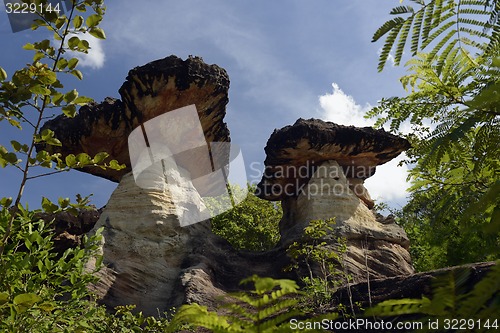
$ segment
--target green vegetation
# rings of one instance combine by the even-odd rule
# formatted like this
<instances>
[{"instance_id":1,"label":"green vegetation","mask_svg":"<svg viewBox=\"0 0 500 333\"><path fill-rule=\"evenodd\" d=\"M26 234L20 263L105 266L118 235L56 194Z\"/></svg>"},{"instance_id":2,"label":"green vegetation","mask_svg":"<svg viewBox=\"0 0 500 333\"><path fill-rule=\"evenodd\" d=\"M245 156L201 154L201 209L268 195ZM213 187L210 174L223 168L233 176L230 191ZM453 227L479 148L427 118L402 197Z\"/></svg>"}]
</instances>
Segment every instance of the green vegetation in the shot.
<instances>
[{"instance_id":1,"label":"green vegetation","mask_svg":"<svg viewBox=\"0 0 500 333\"><path fill-rule=\"evenodd\" d=\"M122 167L115 161L107 161L108 154L103 152L92 157L85 154L71 155L62 160L60 154L52 154L44 150L35 151L35 145L60 146L60 142L50 130L40 131L43 120L60 112L69 117L74 117L77 107L92 101L89 97L80 96L75 89L65 91L59 77L69 74L83 80L83 75L78 69L78 58L65 58L67 51L87 53L90 45L84 38L85 33L104 40L105 33L99 26L105 12L103 0L74 1L74 8L66 15L58 16L55 11L42 13L33 26L33 30L44 27L53 33L54 43L48 39L38 42L26 44L23 49L35 52L31 63L9 75L4 69L0 68L0 125L29 130L31 134L27 143L11 140L11 147L0 146L0 168L11 167L18 169L21 174L19 188L15 190L13 198L0 198L0 332L118 332L157 331L167 326L167 319L144 318L141 313L131 314L132 307L118 308L115 315L108 314L104 308L96 303L87 287L96 278L85 269L91 258L98 258L94 269L99 269L100 260L96 251L100 236L100 230L93 236L85 239L81 248L67 250L61 255L55 254L53 240L53 226L37 217L37 213L77 212L88 207L88 199L78 196L75 203L61 197L56 204L42 197L41 209L31 210L20 203L28 180L89 165L118 169ZM36 0L37 5L46 5L46 1Z\"/></svg>"},{"instance_id":2,"label":"green vegetation","mask_svg":"<svg viewBox=\"0 0 500 333\"><path fill-rule=\"evenodd\" d=\"M65 90L60 77L68 74L83 80L76 58L65 58L69 51L85 53L90 49L85 34L104 39L106 34L99 26L106 11L102 0L74 1L74 8L66 15L59 16L54 12L43 13L32 29L45 28L53 33L53 38L25 45L24 49L34 52L33 61L10 75L0 67L0 125L31 130L28 142L11 141L10 147L0 146L0 167L17 168L21 174L20 184L11 198L0 198L0 331L12 332L157 332L202 327L218 332L291 332L287 321L292 318L308 318L316 311L331 308L332 292L349 280L342 268L343 241L337 238L338 248L329 248L324 239L331 236L334 221L313 221L305 229L304 242L291 244L288 253L294 261L292 269L305 269L304 292L300 292L296 282L253 276L242 282L255 284L252 291L236 294L215 313L197 304L183 305L170 321L167 313L155 319L134 312L134 305L118 307L113 315L97 304L86 286L96 280L87 269L100 269L100 258L96 252L101 232L85 239L82 246L59 255L54 252L50 224L39 219L37 213L76 212L87 207L89 200L78 195L75 203L63 197L56 203L42 197L40 210L32 210L20 203L28 180L89 165L121 169L116 161L108 161L108 153L102 152L93 157L83 153L66 157L35 149L35 145L62 145L51 130L40 131L44 118L60 113L73 118L78 107L92 101L75 90ZM418 7L398 6L391 13L397 17L385 23L374 35L374 41L386 36L378 69L383 69L391 50L395 50L395 63L399 64L408 45L412 55L407 63L408 73L400 81L409 91L407 96L384 99L367 116L378 117L377 126L389 123L392 131L398 134L404 121L411 124L412 132L406 135L413 147L408 153L408 162L415 165L410 174L412 182L410 201L397 215L398 222L404 226L412 242L411 252L418 271L476 261L499 259L500 232L499 129L500 81L500 1L478 1L412 0ZM432 298L388 300L368 310L368 316L394 316L419 313L434 318L450 318L489 319L500 312L500 270L498 264L471 290L462 291L468 273L460 271L437 281ZM242 204L212 220L213 231L226 239L236 248L257 251L269 250L278 240L278 223L281 217L281 208L270 202L258 199L250 185L248 197ZM90 258L98 258L94 266L90 266ZM336 319L336 313L324 317Z\"/></svg>"},{"instance_id":3,"label":"green vegetation","mask_svg":"<svg viewBox=\"0 0 500 333\"><path fill-rule=\"evenodd\" d=\"M500 235L500 182L498 178L500 167L499 158L500 128L499 111L500 69L500 48L499 1L453 1L435 0L431 1L415 1L417 8L408 5L394 8L391 13L395 18L384 23L374 36L374 41L387 36L380 58L379 70L383 69L391 49L396 49L395 61L398 65L408 42L413 56L406 64L409 73L401 78L402 85L409 90L408 96L385 99L367 115L371 117L378 117L377 126L389 122L392 132L398 132L404 122L410 122L413 131L407 136L413 147L408 153L408 162L414 164L409 176L412 182L410 200L400 213L400 221L407 230L413 244L412 253L417 269L425 270L471 262L498 259Z\"/></svg>"},{"instance_id":4,"label":"green vegetation","mask_svg":"<svg viewBox=\"0 0 500 333\"><path fill-rule=\"evenodd\" d=\"M334 232L335 219L327 220L312 220L304 230L304 235L300 242L295 242L290 245L287 252L293 262L289 269L300 270L301 266L305 266L307 271L307 275L301 279L305 286L304 290L306 297L304 297L302 306L309 308L312 311L322 311L332 309L332 298L333 294L339 287L344 286L349 282L349 278L345 273L342 266L343 262L342 256L346 251L345 239L338 236L334 236ZM332 237L335 237L336 248L332 248ZM330 238L329 242L325 241Z\"/></svg>"},{"instance_id":5,"label":"green vegetation","mask_svg":"<svg viewBox=\"0 0 500 333\"><path fill-rule=\"evenodd\" d=\"M234 301L225 303L218 311L228 313L221 315L220 313L208 311L206 307L195 304L185 305L181 307L173 319L170 331L174 332L177 328L188 324L197 327L203 327L217 333L234 333L238 332L245 333L262 333L295 332L290 328L289 319L303 317L303 313L296 308L299 302L296 296L300 294L298 285L293 280L264 278L253 276L242 281L242 285L250 282L254 284L254 290L247 293L236 293L232 294ZM337 315L333 314L328 316L317 317L308 321L319 321L325 318L336 319Z\"/></svg>"},{"instance_id":6,"label":"green vegetation","mask_svg":"<svg viewBox=\"0 0 500 333\"><path fill-rule=\"evenodd\" d=\"M282 215L281 207L279 204L258 198L254 193L257 186L248 184L248 196L239 204L231 210L218 215L211 219L212 227L213 232L229 241L234 248L255 251L263 251L272 248L279 240L279 232L278 225ZM233 186L232 190L241 191Z\"/></svg>"},{"instance_id":7,"label":"green vegetation","mask_svg":"<svg viewBox=\"0 0 500 333\"><path fill-rule=\"evenodd\" d=\"M417 269L424 270L478 261L499 259L500 231L500 187L499 174L500 112L499 108L500 74L500 1L452 1L436 0L430 1L414 0L418 7L400 6L393 9L391 14L399 16L386 22L374 35L374 41L387 36L380 59L379 70L383 69L392 48L396 48L395 63L399 64L408 39L411 43L412 58L406 64L409 74L401 78L402 85L411 90L407 96L384 100L367 115L378 118L378 126L390 121L391 131L397 132L405 120L412 124L413 132L407 136L413 147L408 153L410 163L416 164L409 174L412 181L410 201L398 215L412 242L412 253ZM367 315L394 316L419 313L434 318L454 318L474 320L491 320L488 325L496 323L496 327L476 325L463 327L479 331L499 328L495 317L500 311L500 271L498 264L468 292L462 290L469 271L465 270L436 280L433 298L388 300L367 311Z\"/></svg>"}]
</instances>

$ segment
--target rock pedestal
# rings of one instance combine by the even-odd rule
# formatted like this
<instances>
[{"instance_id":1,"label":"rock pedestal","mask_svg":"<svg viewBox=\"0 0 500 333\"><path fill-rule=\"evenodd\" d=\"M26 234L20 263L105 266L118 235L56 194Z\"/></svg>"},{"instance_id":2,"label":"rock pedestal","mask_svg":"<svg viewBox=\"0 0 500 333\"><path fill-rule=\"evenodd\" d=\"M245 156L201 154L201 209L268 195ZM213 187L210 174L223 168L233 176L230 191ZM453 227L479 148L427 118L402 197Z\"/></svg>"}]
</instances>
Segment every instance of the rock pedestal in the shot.
<instances>
[{"instance_id":1,"label":"rock pedestal","mask_svg":"<svg viewBox=\"0 0 500 333\"><path fill-rule=\"evenodd\" d=\"M267 156L265 161L266 167L263 177L257 188L257 194L262 198L269 200L280 200L283 208L283 216L280 226L281 239L280 246L286 247L301 238L305 227L313 220L335 218L336 226L334 233L326 237L333 250L338 246L338 235L347 241L347 250L344 256L343 267L355 282L371 279L410 274L414 272L409 252L409 241L403 229L391 220L377 219L372 209L373 203L363 181L374 174L377 166L390 160L409 147L409 143L405 140L380 130L339 125L314 119L299 119L295 124L275 131L270 138L265 149Z\"/></svg>"},{"instance_id":2,"label":"rock pedestal","mask_svg":"<svg viewBox=\"0 0 500 333\"><path fill-rule=\"evenodd\" d=\"M311 220L335 218L335 233L327 237L335 246L336 235L346 239L347 250L344 256L344 266L355 282L365 280L413 273L413 269L408 251L409 241L403 229L394 223L383 224L378 221L373 213L359 197L352 191L341 167L334 160L322 163L307 184L303 187L298 196L286 198L282 201L283 213L283 218L280 224L281 238L280 243L285 247L298 239L307 225Z\"/></svg>"},{"instance_id":3,"label":"rock pedestal","mask_svg":"<svg viewBox=\"0 0 500 333\"><path fill-rule=\"evenodd\" d=\"M179 306L184 300L184 293L181 285L180 276L185 264L194 256L202 254L205 241L209 242L211 234L208 221L185 227L180 227L175 205L167 188L145 189L139 187L135 184L133 175L130 173L125 175L111 197L103 213L94 228L104 227L102 249L104 269L100 272L101 281L97 286L98 291L107 305L112 307L125 304L136 304L139 309L151 314L157 314L157 308L161 311L166 310L173 306ZM165 183L164 175L150 175L157 178L159 184Z\"/></svg>"}]
</instances>

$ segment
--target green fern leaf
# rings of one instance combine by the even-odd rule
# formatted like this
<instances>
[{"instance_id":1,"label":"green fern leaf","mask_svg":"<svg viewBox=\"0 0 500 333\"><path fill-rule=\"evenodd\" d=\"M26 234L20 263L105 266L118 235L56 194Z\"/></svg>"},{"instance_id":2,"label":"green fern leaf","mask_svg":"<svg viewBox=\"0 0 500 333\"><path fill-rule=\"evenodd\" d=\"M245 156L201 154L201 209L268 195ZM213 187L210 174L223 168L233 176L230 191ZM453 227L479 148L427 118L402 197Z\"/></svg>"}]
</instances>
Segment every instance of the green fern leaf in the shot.
<instances>
[{"instance_id":1,"label":"green fern leaf","mask_svg":"<svg viewBox=\"0 0 500 333\"><path fill-rule=\"evenodd\" d=\"M399 33L399 30L393 29L390 33L386 40L384 45L380 54L378 68L378 72L382 71L386 63L389 56L391 50Z\"/></svg>"},{"instance_id":2,"label":"green fern leaf","mask_svg":"<svg viewBox=\"0 0 500 333\"><path fill-rule=\"evenodd\" d=\"M440 55L436 67L436 73L442 76L444 82L451 81L449 78L450 74L450 69L453 64L458 53L458 49L455 48L455 46L458 42L458 39L453 39L447 46L444 51Z\"/></svg>"},{"instance_id":3,"label":"green fern leaf","mask_svg":"<svg viewBox=\"0 0 500 333\"><path fill-rule=\"evenodd\" d=\"M426 41L432 28L432 23L434 8L435 3L436 2L432 1L430 3L426 5L425 10L423 27L422 31L422 35L421 37L424 42Z\"/></svg>"},{"instance_id":4,"label":"green fern leaf","mask_svg":"<svg viewBox=\"0 0 500 333\"><path fill-rule=\"evenodd\" d=\"M394 8L390 11L391 16L392 15L396 15L403 14L414 13L414 9L410 6L399 6Z\"/></svg>"},{"instance_id":5,"label":"green fern leaf","mask_svg":"<svg viewBox=\"0 0 500 333\"><path fill-rule=\"evenodd\" d=\"M420 39L421 27L422 27L423 17L424 11L418 11L414 18L414 23L412 32L411 43L411 49L412 55L416 55L417 51L418 53L418 48Z\"/></svg>"},{"instance_id":6,"label":"green fern leaf","mask_svg":"<svg viewBox=\"0 0 500 333\"><path fill-rule=\"evenodd\" d=\"M485 307L496 307L497 315L500 308L500 261L497 261L495 266L492 267L491 271L475 285L472 291L466 294L458 309L458 315L462 318L473 318ZM488 303L496 294L497 302L489 303L492 305L488 305Z\"/></svg>"},{"instance_id":7,"label":"green fern leaf","mask_svg":"<svg viewBox=\"0 0 500 333\"><path fill-rule=\"evenodd\" d=\"M372 38L372 42L376 42L377 41L387 33L392 30L396 28L399 30L398 26L399 27L404 23L405 19L400 17L396 17L396 18L390 20L384 23L375 33Z\"/></svg>"},{"instance_id":8,"label":"green fern leaf","mask_svg":"<svg viewBox=\"0 0 500 333\"><path fill-rule=\"evenodd\" d=\"M429 306L430 302L428 298L423 297L422 299L401 299L387 300L382 302L378 304L374 307L370 308L365 311L365 316L393 316L404 315L409 314L422 313L422 310Z\"/></svg>"},{"instance_id":9,"label":"green fern leaf","mask_svg":"<svg viewBox=\"0 0 500 333\"><path fill-rule=\"evenodd\" d=\"M434 4L433 19L432 25L434 26L438 26L441 23L442 19L441 15L443 10L443 0L435 0Z\"/></svg>"},{"instance_id":10,"label":"green fern leaf","mask_svg":"<svg viewBox=\"0 0 500 333\"><path fill-rule=\"evenodd\" d=\"M451 38L456 35L457 31L453 29L454 30L450 30L447 35L442 38L439 42L432 50L429 54L429 61L432 62L436 56L438 52L442 49L445 44L448 43ZM439 75L440 73L438 72L437 74Z\"/></svg>"},{"instance_id":11,"label":"green fern leaf","mask_svg":"<svg viewBox=\"0 0 500 333\"><path fill-rule=\"evenodd\" d=\"M451 21L446 22L446 24L442 25L439 29L435 31L423 41L422 46L422 48L425 48L431 43L438 37L442 35L445 31L452 27L456 25L456 21L451 20ZM455 33L456 33L456 30L451 30Z\"/></svg>"},{"instance_id":12,"label":"green fern leaf","mask_svg":"<svg viewBox=\"0 0 500 333\"><path fill-rule=\"evenodd\" d=\"M412 16L411 18L407 19L403 25L401 29L401 32L399 37L399 41L396 49L395 58L395 65L399 65L404 49L410 29L412 24L413 18Z\"/></svg>"}]
</instances>

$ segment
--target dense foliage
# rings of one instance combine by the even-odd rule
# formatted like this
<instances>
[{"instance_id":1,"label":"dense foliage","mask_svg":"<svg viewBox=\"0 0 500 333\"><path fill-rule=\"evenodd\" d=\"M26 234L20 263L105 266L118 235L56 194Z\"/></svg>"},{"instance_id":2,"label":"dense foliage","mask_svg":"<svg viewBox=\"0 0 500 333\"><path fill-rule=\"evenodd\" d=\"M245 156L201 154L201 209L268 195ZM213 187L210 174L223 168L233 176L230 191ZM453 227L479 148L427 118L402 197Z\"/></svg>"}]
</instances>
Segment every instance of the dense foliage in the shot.
<instances>
[{"instance_id":1,"label":"dense foliage","mask_svg":"<svg viewBox=\"0 0 500 333\"><path fill-rule=\"evenodd\" d=\"M242 202L232 209L216 216L211 219L212 227L213 232L229 241L235 248L256 251L263 251L272 248L279 240L279 232L278 225L282 215L281 207L279 204L258 198L254 193L257 186L248 184L248 194ZM242 191L236 187L233 186L233 191Z\"/></svg>"},{"instance_id":2,"label":"dense foliage","mask_svg":"<svg viewBox=\"0 0 500 333\"><path fill-rule=\"evenodd\" d=\"M390 14L398 16L386 22L374 35L374 41L386 36L379 67L383 69L392 48L396 51L395 60L398 64L409 41L412 56L406 64L409 73L401 78L402 85L409 91L408 96L383 99L378 107L369 112L369 116L378 117L377 126L389 122L392 131L398 132L404 122L411 124L412 130L407 136L413 147L408 153L409 160L414 166L409 174L412 181L410 200L401 213L401 220L408 232L413 244L412 252L417 269L424 270L476 261L490 260L499 257L500 225L500 182L499 178L500 106L500 42L499 1L454 1L435 0L431 1L415 1L417 8L407 5L394 8Z\"/></svg>"},{"instance_id":3,"label":"dense foliage","mask_svg":"<svg viewBox=\"0 0 500 333\"><path fill-rule=\"evenodd\" d=\"M222 306L218 311L226 314L210 311L206 307L195 304L185 305L181 307L172 321L170 331L174 331L183 326L188 325L207 328L216 333L253 333L301 332L300 328L294 331L289 324L290 319L304 316L304 313L297 309L299 301L297 297L301 293L295 281L283 279L262 278L255 275L242 281L242 284L253 283L254 289L247 293L235 293L231 295L232 299ZM305 322L320 321L324 319L335 319L338 315L332 314L302 321ZM313 332L321 332L325 330L309 330Z\"/></svg>"},{"instance_id":4,"label":"dense foliage","mask_svg":"<svg viewBox=\"0 0 500 333\"><path fill-rule=\"evenodd\" d=\"M0 167L14 167L20 171L20 183L13 196L0 199L0 332L116 332L157 331L169 325L166 319L145 318L141 313L131 314L131 307L118 308L114 315L108 314L105 308L97 304L88 289L88 284L96 280L91 271L100 267L100 259L96 251L101 231L84 240L82 248L70 249L60 255L54 251L53 228L50 221L41 221L39 213L77 212L88 207L88 199L78 196L75 203L61 197L56 204L45 198L41 199L41 209L32 210L20 203L28 180L89 165L119 169L117 161L107 161L108 153L102 152L93 157L86 154L71 155L63 159L57 154L35 149L36 144L62 145L51 130L39 131L43 121L61 112L69 117L75 116L78 106L88 103L92 99L78 95L75 89L65 91L59 77L67 73L83 80L83 74L77 69L78 57L66 58L67 54L86 53L90 47L83 35L89 34L96 38L105 38L104 32L99 26L105 11L103 0L74 1L70 12L66 15L51 11L39 13L39 18L32 26L33 30L44 27L51 33L53 38L26 44L23 48L34 52L33 61L10 75L0 67L0 127L8 126L28 131L27 142L10 141L11 147L0 146ZM38 8L45 8L46 0L34 0Z\"/></svg>"},{"instance_id":5,"label":"dense foliage","mask_svg":"<svg viewBox=\"0 0 500 333\"><path fill-rule=\"evenodd\" d=\"M412 242L412 254L417 269L424 270L470 262L500 258L500 182L499 177L500 109L500 1L475 1L413 0L420 7L400 6L393 9L391 15L402 15L386 22L374 35L374 41L387 34L378 69L383 69L391 50L395 48L395 63L399 65L407 40L411 41L412 58L406 64L409 74L401 78L402 84L410 90L408 96L385 99L367 115L378 118L378 126L390 121L391 130L397 132L405 121L412 125L412 133L408 135L413 147L408 153L409 162L415 164L409 175L412 181L410 201L399 214L400 221L405 227ZM500 310L500 270L498 264L471 289L463 285L471 271L465 269L438 279L434 287L432 298L388 300L367 311L367 315L392 316L420 313L432 318L470 320L462 328L478 331L498 329L497 315Z\"/></svg>"}]
</instances>

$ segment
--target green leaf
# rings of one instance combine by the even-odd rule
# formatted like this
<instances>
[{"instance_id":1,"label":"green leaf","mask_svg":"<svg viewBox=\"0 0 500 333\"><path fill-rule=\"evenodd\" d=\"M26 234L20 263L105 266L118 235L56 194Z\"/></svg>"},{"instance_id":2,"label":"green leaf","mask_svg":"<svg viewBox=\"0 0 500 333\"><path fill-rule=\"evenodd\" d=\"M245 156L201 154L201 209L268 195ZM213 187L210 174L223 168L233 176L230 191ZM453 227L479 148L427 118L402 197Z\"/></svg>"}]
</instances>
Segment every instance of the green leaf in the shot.
<instances>
[{"instance_id":1,"label":"green leaf","mask_svg":"<svg viewBox=\"0 0 500 333\"><path fill-rule=\"evenodd\" d=\"M88 28L92 28L98 25L102 20L102 16L97 14L93 14L93 15L88 16L86 20L86 24Z\"/></svg>"},{"instance_id":2,"label":"green leaf","mask_svg":"<svg viewBox=\"0 0 500 333\"><path fill-rule=\"evenodd\" d=\"M13 201L12 197L4 197L0 199L0 205L4 207L10 207Z\"/></svg>"},{"instance_id":3,"label":"green leaf","mask_svg":"<svg viewBox=\"0 0 500 333\"><path fill-rule=\"evenodd\" d=\"M72 50L73 50L77 49L80 42L80 39L78 37L74 36L75 37L71 37L68 41L68 47Z\"/></svg>"},{"instance_id":4,"label":"green leaf","mask_svg":"<svg viewBox=\"0 0 500 333\"><path fill-rule=\"evenodd\" d=\"M25 308L30 308L35 304L41 301L42 299L41 297L35 294L31 293L24 293L26 294L21 294L14 297L13 303L16 305L21 306Z\"/></svg>"},{"instance_id":5,"label":"green leaf","mask_svg":"<svg viewBox=\"0 0 500 333\"><path fill-rule=\"evenodd\" d=\"M83 22L83 17L79 15L77 15L73 20L73 24L75 28L75 29L79 29L82 26Z\"/></svg>"},{"instance_id":6,"label":"green leaf","mask_svg":"<svg viewBox=\"0 0 500 333\"><path fill-rule=\"evenodd\" d=\"M76 107L76 105L72 104L68 105L66 105L61 108L63 114L70 118L71 118L75 117L77 112Z\"/></svg>"},{"instance_id":7,"label":"green leaf","mask_svg":"<svg viewBox=\"0 0 500 333\"><path fill-rule=\"evenodd\" d=\"M50 95L51 93L50 89L47 88L42 85L38 84L37 85L31 86L29 89L30 92L37 95Z\"/></svg>"},{"instance_id":8,"label":"green leaf","mask_svg":"<svg viewBox=\"0 0 500 333\"><path fill-rule=\"evenodd\" d=\"M104 30L100 28L93 28L88 32L94 37L100 39L106 39L106 36Z\"/></svg>"},{"instance_id":9,"label":"green leaf","mask_svg":"<svg viewBox=\"0 0 500 333\"><path fill-rule=\"evenodd\" d=\"M73 105L74 104L82 106L87 104L93 101L93 99L88 97L83 96L79 96L73 101Z\"/></svg>"},{"instance_id":10,"label":"green leaf","mask_svg":"<svg viewBox=\"0 0 500 333\"><path fill-rule=\"evenodd\" d=\"M44 71L43 75L40 75L38 78L38 82L39 82L44 85L50 85L57 81L57 75L55 72L47 70L48 71Z\"/></svg>"},{"instance_id":11,"label":"green leaf","mask_svg":"<svg viewBox=\"0 0 500 333\"><path fill-rule=\"evenodd\" d=\"M68 68L71 70L75 69L78 64L79 60L78 58L73 58L68 61Z\"/></svg>"},{"instance_id":12,"label":"green leaf","mask_svg":"<svg viewBox=\"0 0 500 333\"><path fill-rule=\"evenodd\" d=\"M24 45L23 48L23 49L28 50L34 50L36 49L34 45L30 43L28 43Z\"/></svg>"},{"instance_id":13,"label":"green leaf","mask_svg":"<svg viewBox=\"0 0 500 333\"><path fill-rule=\"evenodd\" d=\"M90 50L90 45L88 41L83 39L83 41L82 39L78 45L80 51L84 53L88 53L89 48Z\"/></svg>"},{"instance_id":14,"label":"green leaf","mask_svg":"<svg viewBox=\"0 0 500 333\"><path fill-rule=\"evenodd\" d=\"M36 62L44 58L45 56L45 54L41 52L37 52L33 57L33 62Z\"/></svg>"},{"instance_id":15,"label":"green leaf","mask_svg":"<svg viewBox=\"0 0 500 333\"><path fill-rule=\"evenodd\" d=\"M17 152L21 151L22 147L22 146L18 141L12 140L11 139L11 144L15 151Z\"/></svg>"},{"instance_id":16,"label":"green leaf","mask_svg":"<svg viewBox=\"0 0 500 333\"><path fill-rule=\"evenodd\" d=\"M7 73L4 69L0 67L0 81L3 81L7 79Z\"/></svg>"},{"instance_id":17,"label":"green leaf","mask_svg":"<svg viewBox=\"0 0 500 333\"><path fill-rule=\"evenodd\" d=\"M70 104L78 97L78 93L76 89L73 89L64 95L64 98L63 98L66 103Z\"/></svg>"},{"instance_id":18,"label":"green leaf","mask_svg":"<svg viewBox=\"0 0 500 333\"><path fill-rule=\"evenodd\" d=\"M0 306L8 302L9 298L9 294L4 292L3 292L1 293L0 294Z\"/></svg>"},{"instance_id":19,"label":"green leaf","mask_svg":"<svg viewBox=\"0 0 500 333\"><path fill-rule=\"evenodd\" d=\"M48 213L52 213L56 212L59 208L56 204L52 203L48 198L44 197L42 199L42 204L41 204L44 211Z\"/></svg>"},{"instance_id":20,"label":"green leaf","mask_svg":"<svg viewBox=\"0 0 500 333\"><path fill-rule=\"evenodd\" d=\"M96 154L93 160L95 164L101 164L105 159L109 157L109 154L105 152L101 152L97 154Z\"/></svg>"},{"instance_id":21,"label":"green leaf","mask_svg":"<svg viewBox=\"0 0 500 333\"><path fill-rule=\"evenodd\" d=\"M116 160L111 160L109 164L109 168L115 170L121 170L125 168L127 167L123 164L118 164L120 163Z\"/></svg>"},{"instance_id":22,"label":"green leaf","mask_svg":"<svg viewBox=\"0 0 500 333\"><path fill-rule=\"evenodd\" d=\"M70 73L79 79L79 80L83 80L83 73L82 75L81 71L74 69L76 70L71 71Z\"/></svg>"},{"instance_id":23,"label":"green leaf","mask_svg":"<svg viewBox=\"0 0 500 333\"><path fill-rule=\"evenodd\" d=\"M72 167L76 165L77 163L76 156L74 154L70 154L65 157L65 162L68 167Z\"/></svg>"},{"instance_id":24,"label":"green leaf","mask_svg":"<svg viewBox=\"0 0 500 333\"><path fill-rule=\"evenodd\" d=\"M45 312L51 312L57 308L55 304L51 302L45 302L38 305L38 308L42 309Z\"/></svg>"},{"instance_id":25,"label":"green leaf","mask_svg":"<svg viewBox=\"0 0 500 333\"><path fill-rule=\"evenodd\" d=\"M56 67L60 70L64 70L68 65L68 61L64 58L60 58L57 63Z\"/></svg>"},{"instance_id":26,"label":"green leaf","mask_svg":"<svg viewBox=\"0 0 500 333\"><path fill-rule=\"evenodd\" d=\"M78 162L80 167L82 166L86 166L92 164L92 159L88 154L84 153L81 153L77 155L76 158Z\"/></svg>"},{"instance_id":27,"label":"green leaf","mask_svg":"<svg viewBox=\"0 0 500 333\"><path fill-rule=\"evenodd\" d=\"M67 18L65 17L60 17L56 19L55 25L57 29L61 29L61 27L63 27L66 22Z\"/></svg>"},{"instance_id":28,"label":"green leaf","mask_svg":"<svg viewBox=\"0 0 500 333\"><path fill-rule=\"evenodd\" d=\"M52 95L52 103L53 101L54 105L59 106L62 101L63 101L64 95L62 93L55 91L53 91L51 97Z\"/></svg>"}]
</instances>

